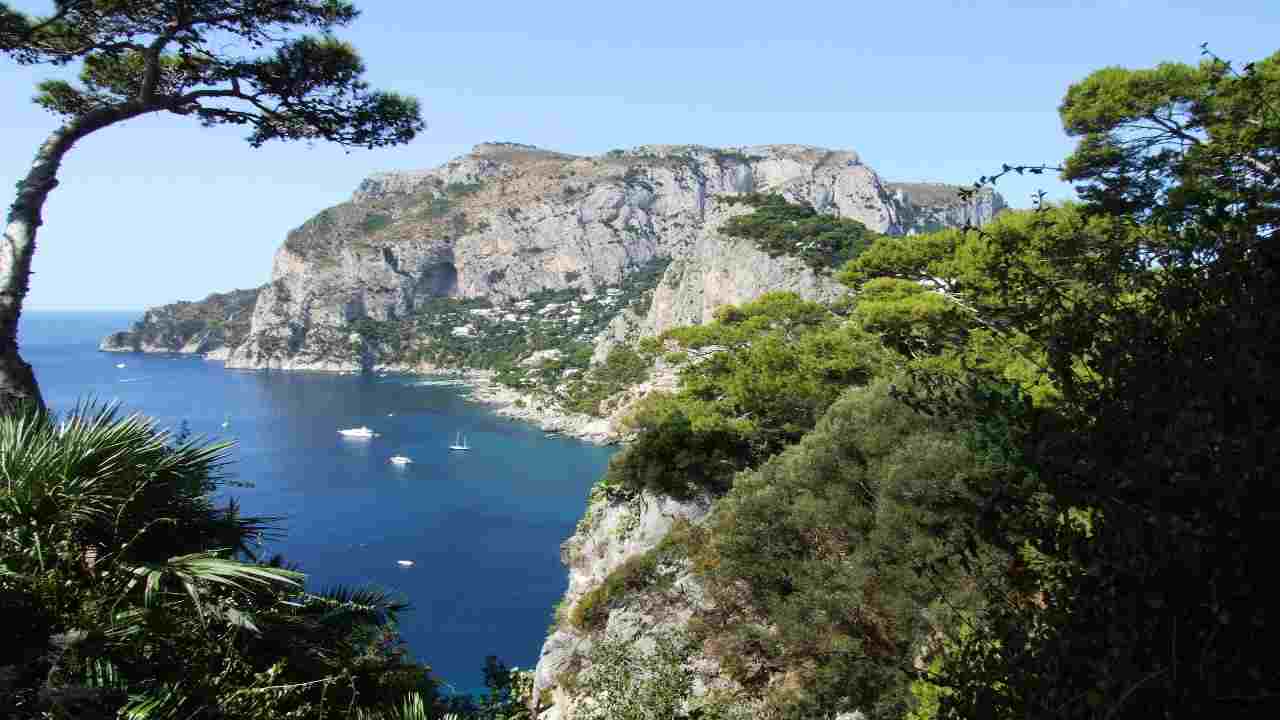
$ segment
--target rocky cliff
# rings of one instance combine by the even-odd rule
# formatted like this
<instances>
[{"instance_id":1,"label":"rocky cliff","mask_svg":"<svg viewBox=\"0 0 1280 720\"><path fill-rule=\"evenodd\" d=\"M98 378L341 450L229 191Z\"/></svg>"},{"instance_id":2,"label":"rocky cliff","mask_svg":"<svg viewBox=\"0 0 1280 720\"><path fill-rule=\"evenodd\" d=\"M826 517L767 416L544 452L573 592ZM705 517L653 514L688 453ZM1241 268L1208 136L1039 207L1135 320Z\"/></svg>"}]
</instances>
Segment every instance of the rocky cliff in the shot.
<instances>
[{"instance_id":1,"label":"rocky cliff","mask_svg":"<svg viewBox=\"0 0 1280 720\"><path fill-rule=\"evenodd\" d=\"M717 306L749 300L768 290L789 289L814 300L832 297L840 291L829 275L788 256L770 257L748 241L726 237L717 231L727 218L750 209L717 203L717 196L769 191L839 217L856 219L877 232L910 233L989 220L1004 204L994 192L961 203L952 186L885 182L854 153L788 144L724 149L656 144L584 158L511 143L488 143L440 167L425 171L376 174L363 181L348 201L325 210L290 233L276 254L269 283L259 290L240 291L151 310L131 331L111 335L102 349L225 353L230 367L353 371L384 367L421 372L461 366L491 367L493 357L527 355L546 348L526 341L529 336L544 338L543 345L591 344L597 361L616 343L707 320Z\"/></svg>"},{"instance_id":2,"label":"rocky cliff","mask_svg":"<svg viewBox=\"0 0 1280 720\"><path fill-rule=\"evenodd\" d=\"M249 333L251 316L261 288L211 294L202 300L193 302L183 301L150 309L128 330L114 333L104 338L99 347L101 351L205 354L217 357L223 357L242 342Z\"/></svg>"},{"instance_id":3,"label":"rocky cliff","mask_svg":"<svg viewBox=\"0 0 1280 720\"><path fill-rule=\"evenodd\" d=\"M549 377L552 386L606 356L616 344L709 320L719 305L746 302L769 290L791 290L810 300L832 299L842 291L829 272L785 254L774 256L720 231L726 220L751 208L717 202L718 197L771 192L883 233L914 234L945 227L984 224L1005 206L999 195L986 191L962 203L951 185L884 182L852 152L788 145L719 149L696 146L644 146L593 157L572 156L517 144L489 143L432 171L377 174L363 181L349 200L320 213L290 233L275 255L270 283L238 305L232 322L231 303L210 297L202 317L226 316L216 337L212 322L196 327L187 303L152 310L131 332L110 336L102 349L223 350L231 367L352 371L383 367L426 372L466 367L491 369L477 380L476 397L506 406L508 413L601 441L617 435L612 422L565 412L551 394L533 398L489 381L496 373ZM574 690L593 645L610 633L639 634L641 647L663 629L680 629L702 597L692 574L677 565L653 570L667 579L655 589L633 594L590 622L582 617L619 574L657 551L676 529L698 524L713 510L707 502L684 503L648 496L621 505L595 495L578 530L561 549L571 577L557 624L547 639L537 668L535 701L541 702L544 718L571 718L581 693ZM615 419L648 390L674 388L675 372L664 372L660 361L647 380L623 391L608 406ZM702 695L725 684L712 658L697 653L689 659Z\"/></svg>"},{"instance_id":4,"label":"rocky cliff","mask_svg":"<svg viewBox=\"0 0 1280 720\"><path fill-rule=\"evenodd\" d=\"M712 507L707 498L679 501L646 493L628 501L611 501L598 491L593 494L574 534L561 545L561 558L569 573L569 585L556 613L555 623L543 645L534 676L534 697L541 720L563 720L572 716L584 693L577 692L577 677L590 669L591 648L603 637L637 637L639 652L652 647L652 639L662 633L682 630L702 594L693 575L678 565L654 569L666 576L667 582L643 591L630 588L626 598L600 597L600 590L610 577L627 572L627 563L656 551L675 528L684 528L703 522ZM696 690L700 695L719 682L716 661L699 653L688 662L697 677ZM582 608L586 603L598 607L612 604L617 606L584 622Z\"/></svg>"},{"instance_id":5,"label":"rocky cliff","mask_svg":"<svg viewBox=\"0 0 1280 720\"><path fill-rule=\"evenodd\" d=\"M853 153L790 145L774 145L723 150L696 146L643 146L598 157L577 157L521 145L496 143L477 146L471 153L430 171L374 175L364 181L349 201L322 212L291 233L276 255L270 284L262 291L247 339L230 354L230 367L352 370L387 365L429 370L450 363L440 352L459 338L518 334L532 323L559 320L559 332L583 342L612 341L706 319L718 304L744 301L766 290L788 288L817 299L838 292L830 279L790 257L771 258L745 242L726 239L716 231L726 218L748 209L717 204L716 196L749 192L774 192L838 216L856 219L878 232L917 232L964 218L984 222L1003 205L993 194L965 204L913 185L888 186ZM539 293L565 292L590 300L620 287L632 273L671 258L648 306L636 307L612 324L620 305L562 317L532 317L515 305ZM464 315L433 333L423 328L445 310L440 297L484 302L491 321L478 328Z\"/></svg>"}]
</instances>

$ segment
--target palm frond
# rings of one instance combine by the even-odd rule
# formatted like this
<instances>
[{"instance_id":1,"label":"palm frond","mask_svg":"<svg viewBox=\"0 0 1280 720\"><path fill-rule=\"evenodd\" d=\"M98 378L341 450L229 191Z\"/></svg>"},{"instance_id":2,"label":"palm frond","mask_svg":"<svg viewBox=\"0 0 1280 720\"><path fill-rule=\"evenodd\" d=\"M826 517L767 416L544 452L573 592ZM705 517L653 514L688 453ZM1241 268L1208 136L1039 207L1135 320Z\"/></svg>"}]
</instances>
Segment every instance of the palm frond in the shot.
<instances>
[{"instance_id":1,"label":"palm frond","mask_svg":"<svg viewBox=\"0 0 1280 720\"><path fill-rule=\"evenodd\" d=\"M0 418L0 526L15 530L0 536L10 556L25 557L35 566L45 568L55 561L80 562L80 552L61 559L52 554L55 547L97 546L108 561L123 555L120 548L147 546L152 553L166 544L159 536L140 532L152 521L167 516L186 528L184 550L202 549L210 544L201 537L213 534L219 546L242 544L248 536L272 530L273 518L241 518L234 504L221 512L212 507L207 496L218 487L230 457L231 443L202 444L199 438L172 445L169 434L141 415L119 416L119 406L89 400L78 404L61 421L42 409ZM71 538L71 546L60 541Z\"/></svg>"},{"instance_id":2,"label":"palm frond","mask_svg":"<svg viewBox=\"0 0 1280 720\"><path fill-rule=\"evenodd\" d=\"M373 586L352 587L343 585L335 585L324 589L317 593L303 593L299 598L305 611L314 616L322 624L338 626L350 626L364 623L381 624L394 621L399 613L410 608L409 603L387 590Z\"/></svg>"},{"instance_id":3,"label":"palm frond","mask_svg":"<svg viewBox=\"0 0 1280 720\"><path fill-rule=\"evenodd\" d=\"M106 659L98 658L89 663L85 669L83 681L86 687L98 689L128 690L128 683L115 664Z\"/></svg>"},{"instance_id":4,"label":"palm frond","mask_svg":"<svg viewBox=\"0 0 1280 720\"><path fill-rule=\"evenodd\" d=\"M142 564L127 567L127 582L117 604L129 598L140 586L143 590L142 605L146 609L176 602L182 597L187 597L203 623L211 606L206 600L206 590L215 587L230 589L243 596L249 596L294 590L302 586L303 574L294 571L240 562L211 551L170 558L167 562ZM244 626L244 618L237 618L237 624Z\"/></svg>"},{"instance_id":5,"label":"palm frond","mask_svg":"<svg viewBox=\"0 0 1280 720\"><path fill-rule=\"evenodd\" d=\"M144 694L130 697L129 702L119 710L119 717L129 720L153 720L157 718L173 717L183 704L185 700L181 690L181 683L176 684L168 684Z\"/></svg>"}]
</instances>

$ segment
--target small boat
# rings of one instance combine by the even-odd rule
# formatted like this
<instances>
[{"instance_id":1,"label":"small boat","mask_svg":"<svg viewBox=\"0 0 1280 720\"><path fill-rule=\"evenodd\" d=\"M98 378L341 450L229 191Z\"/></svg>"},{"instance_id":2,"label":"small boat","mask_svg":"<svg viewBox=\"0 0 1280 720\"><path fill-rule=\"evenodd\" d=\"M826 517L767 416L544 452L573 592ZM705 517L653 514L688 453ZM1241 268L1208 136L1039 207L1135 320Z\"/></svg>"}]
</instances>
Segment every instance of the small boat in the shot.
<instances>
[{"instance_id":1,"label":"small boat","mask_svg":"<svg viewBox=\"0 0 1280 720\"><path fill-rule=\"evenodd\" d=\"M410 560L398 560L396 563L402 567L411 567L414 565L414 561Z\"/></svg>"},{"instance_id":2,"label":"small boat","mask_svg":"<svg viewBox=\"0 0 1280 720\"><path fill-rule=\"evenodd\" d=\"M223 429L229 428L230 424L229 414L223 417L225 418L221 425Z\"/></svg>"},{"instance_id":3,"label":"small boat","mask_svg":"<svg viewBox=\"0 0 1280 720\"><path fill-rule=\"evenodd\" d=\"M413 462L412 459L406 456L398 455L389 458L389 462L393 464L400 465L405 465Z\"/></svg>"},{"instance_id":4,"label":"small boat","mask_svg":"<svg viewBox=\"0 0 1280 720\"><path fill-rule=\"evenodd\" d=\"M119 369L123 369L127 366L126 365L125 363L118 363L114 366Z\"/></svg>"},{"instance_id":5,"label":"small boat","mask_svg":"<svg viewBox=\"0 0 1280 720\"><path fill-rule=\"evenodd\" d=\"M366 438L371 438L375 436L375 434L370 428L363 426L355 428L337 430L339 431L337 432L345 437Z\"/></svg>"},{"instance_id":6,"label":"small boat","mask_svg":"<svg viewBox=\"0 0 1280 720\"><path fill-rule=\"evenodd\" d=\"M394 415L394 413L387 413L388 418L389 417L393 417Z\"/></svg>"},{"instance_id":7,"label":"small boat","mask_svg":"<svg viewBox=\"0 0 1280 720\"><path fill-rule=\"evenodd\" d=\"M470 449L464 436L459 432L454 443L449 446L449 449L465 451Z\"/></svg>"}]
</instances>

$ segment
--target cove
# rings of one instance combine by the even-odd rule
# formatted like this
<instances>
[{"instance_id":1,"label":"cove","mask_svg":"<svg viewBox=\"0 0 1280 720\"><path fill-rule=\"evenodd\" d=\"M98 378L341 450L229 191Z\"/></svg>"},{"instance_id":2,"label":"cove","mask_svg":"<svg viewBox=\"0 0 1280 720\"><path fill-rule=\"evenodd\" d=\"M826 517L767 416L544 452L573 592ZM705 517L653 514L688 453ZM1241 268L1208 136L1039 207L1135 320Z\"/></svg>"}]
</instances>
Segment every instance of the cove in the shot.
<instances>
[{"instance_id":1,"label":"cove","mask_svg":"<svg viewBox=\"0 0 1280 720\"><path fill-rule=\"evenodd\" d=\"M34 367L48 406L62 412L87 397L120 402L125 410L154 417L161 426L177 430L184 421L194 434L235 441L231 479L253 485L229 489L246 514L284 516L285 537L267 545L307 571L309 588L371 583L400 593L413 604L399 625L411 653L460 693L479 690L484 656L497 655L510 665L532 668L567 579L558 551L583 512L589 488L604 471L612 450L564 438L548 438L533 426L494 416L484 406L465 400L462 386L415 376L350 376L262 371L231 371L198 357L100 353L96 344L107 333L129 325L137 313L37 312L24 314L19 337L24 355ZM363 425L379 435L365 440L342 438L336 430ZM472 450L453 453L447 448L458 432L464 433ZM391 455L406 455L415 462L401 467L387 462Z\"/></svg>"}]
</instances>

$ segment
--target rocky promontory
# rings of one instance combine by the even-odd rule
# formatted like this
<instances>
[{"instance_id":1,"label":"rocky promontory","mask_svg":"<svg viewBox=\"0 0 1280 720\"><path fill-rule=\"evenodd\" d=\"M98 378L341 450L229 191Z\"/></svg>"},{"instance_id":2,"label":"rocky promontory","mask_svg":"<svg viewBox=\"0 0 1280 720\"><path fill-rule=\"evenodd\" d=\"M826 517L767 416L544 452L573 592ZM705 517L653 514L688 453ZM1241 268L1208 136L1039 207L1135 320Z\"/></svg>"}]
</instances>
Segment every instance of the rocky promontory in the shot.
<instances>
[{"instance_id":1,"label":"rocky promontory","mask_svg":"<svg viewBox=\"0 0 1280 720\"><path fill-rule=\"evenodd\" d=\"M102 340L98 349L108 352L133 352L203 354L215 358L223 358L248 335L252 313L261 288L212 294L199 301L181 301L151 309L129 330L113 333Z\"/></svg>"},{"instance_id":2,"label":"rocky promontory","mask_svg":"<svg viewBox=\"0 0 1280 720\"><path fill-rule=\"evenodd\" d=\"M908 234L989 221L1005 204L990 190L961 201L954 185L885 182L853 152L797 145L715 148L692 145L646 145L590 158L511 143L486 143L436 169L376 174L362 181L349 200L324 210L291 232L275 255L270 282L261 288L213 295L197 303L176 303L151 310L130 330L106 337L102 350L206 353L233 368L355 372L381 370L427 373L466 369L487 371L475 393L510 414L595 441L617 437L616 423L564 409L558 401L563 384L606 358L612 348L680 326L707 322L719 305L747 302L770 290L789 290L812 300L830 300L842 292L830 268L816 267L795 256L765 252L753 242L721 232L725 222L751 208L720 201L753 193L774 194L834 217L855 220L877 233Z\"/></svg>"}]
</instances>

